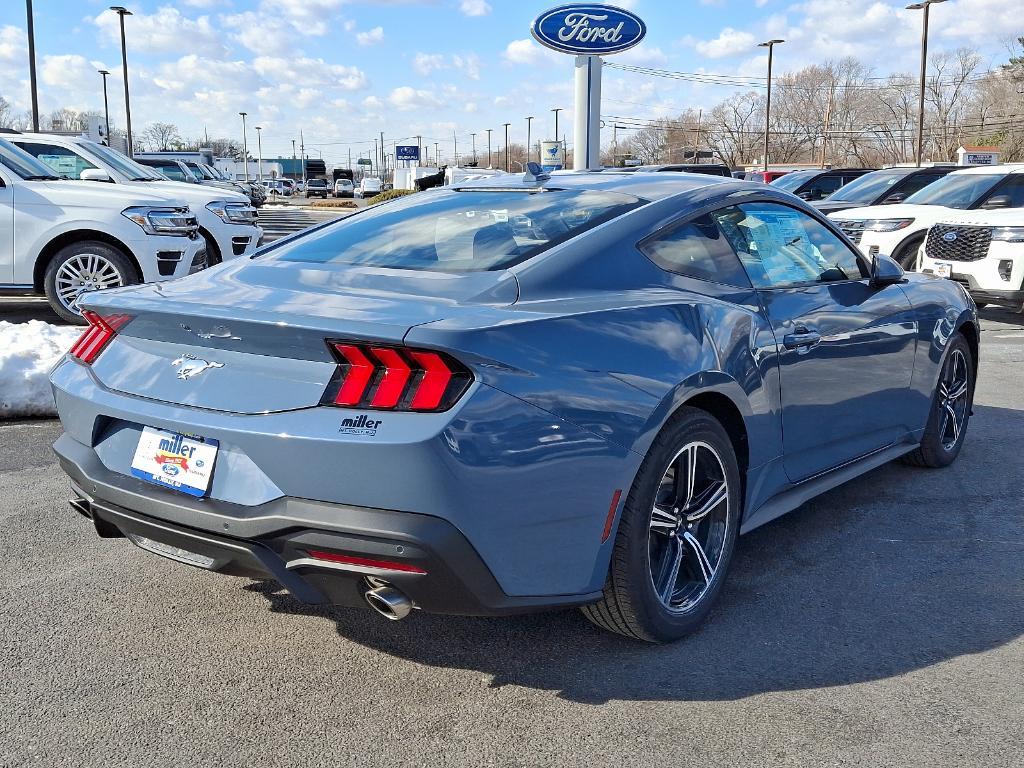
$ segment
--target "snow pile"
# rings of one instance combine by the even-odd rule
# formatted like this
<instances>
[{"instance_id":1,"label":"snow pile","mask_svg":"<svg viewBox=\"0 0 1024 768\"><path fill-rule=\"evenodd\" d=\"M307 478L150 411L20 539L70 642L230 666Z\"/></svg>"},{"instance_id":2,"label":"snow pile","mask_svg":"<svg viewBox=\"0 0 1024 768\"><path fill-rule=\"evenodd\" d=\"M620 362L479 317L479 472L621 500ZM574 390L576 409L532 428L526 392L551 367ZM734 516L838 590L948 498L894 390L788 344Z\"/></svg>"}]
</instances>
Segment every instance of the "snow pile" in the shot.
<instances>
[{"instance_id":1,"label":"snow pile","mask_svg":"<svg viewBox=\"0 0 1024 768\"><path fill-rule=\"evenodd\" d=\"M0 419L24 416L42 416L55 414L55 408L47 376L50 369L82 333L81 328L56 326L37 320L33 320L23 323L12 323L0 320Z\"/></svg>"}]
</instances>

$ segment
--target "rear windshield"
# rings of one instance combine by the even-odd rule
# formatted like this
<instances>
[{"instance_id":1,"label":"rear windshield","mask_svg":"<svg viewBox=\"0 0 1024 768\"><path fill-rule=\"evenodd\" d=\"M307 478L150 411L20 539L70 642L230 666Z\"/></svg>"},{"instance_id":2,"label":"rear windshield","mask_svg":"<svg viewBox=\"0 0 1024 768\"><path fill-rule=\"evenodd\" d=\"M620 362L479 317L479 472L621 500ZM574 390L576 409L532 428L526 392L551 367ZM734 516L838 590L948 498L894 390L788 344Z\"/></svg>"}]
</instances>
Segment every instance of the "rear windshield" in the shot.
<instances>
[{"instance_id":1,"label":"rear windshield","mask_svg":"<svg viewBox=\"0 0 1024 768\"><path fill-rule=\"evenodd\" d=\"M841 188L830 196L829 200L839 200L849 202L868 204L879 198L893 186L908 176L908 172L899 170L891 171L880 170L863 175Z\"/></svg>"},{"instance_id":2,"label":"rear windshield","mask_svg":"<svg viewBox=\"0 0 1024 768\"><path fill-rule=\"evenodd\" d=\"M789 173L770 182L775 187L788 191L793 191L822 172L813 170L800 171Z\"/></svg>"},{"instance_id":3,"label":"rear windshield","mask_svg":"<svg viewBox=\"0 0 1024 768\"><path fill-rule=\"evenodd\" d=\"M625 194L592 190L513 191L509 190L440 190L417 193L375 206L325 229L314 232L268 254L270 258L299 262L348 264L402 269L457 272L500 270L521 262L556 244L618 216L643 203L641 199Z\"/></svg>"}]
</instances>

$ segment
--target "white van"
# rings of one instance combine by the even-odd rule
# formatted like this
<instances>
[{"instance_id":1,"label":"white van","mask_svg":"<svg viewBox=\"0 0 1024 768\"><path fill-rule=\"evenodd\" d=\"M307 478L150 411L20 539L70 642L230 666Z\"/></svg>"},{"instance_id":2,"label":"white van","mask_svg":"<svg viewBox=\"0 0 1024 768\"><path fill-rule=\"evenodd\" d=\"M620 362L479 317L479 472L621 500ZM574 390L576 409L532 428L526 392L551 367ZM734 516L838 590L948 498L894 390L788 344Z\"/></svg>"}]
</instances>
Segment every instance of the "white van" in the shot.
<instances>
[{"instance_id":1,"label":"white van","mask_svg":"<svg viewBox=\"0 0 1024 768\"><path fill-rule=\"evenodd\" d=\"M362 198L368 198L378 194L382 191L382 183L380 179L375 177L364 177L360 182L360 184L356 190L356 196Z\"/></svg>"}]
</instances>

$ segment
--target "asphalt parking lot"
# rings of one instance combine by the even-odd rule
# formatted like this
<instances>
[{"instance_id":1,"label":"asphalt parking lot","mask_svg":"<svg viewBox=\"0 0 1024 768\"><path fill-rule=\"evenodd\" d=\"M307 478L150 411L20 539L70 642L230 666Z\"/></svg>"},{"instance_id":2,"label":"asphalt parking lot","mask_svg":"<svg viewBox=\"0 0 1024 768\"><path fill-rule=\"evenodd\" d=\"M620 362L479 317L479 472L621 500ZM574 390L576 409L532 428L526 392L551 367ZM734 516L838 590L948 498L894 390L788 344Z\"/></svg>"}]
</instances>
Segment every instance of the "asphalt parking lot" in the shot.
<instances>
[{"instance_id":1,"label":"asphalt parking lot","mask_svg":"<svg viewBox=\"0 0 1024 768\"><path fill-rule=\"evenodd\" d=\"M122 540L102 540L66 504L67 488L48 447L61 431L55 420L0 424L0 522L4 543L0 613L0 765L97 766L277 765L840 766L1020 766L1024 760L1024 538L1020 487L1024 472L1024 315L986 309L975 411L962 457L948 470L922 470L891 463L742 538L722 600L701 633L671 647L641 645L602 633L575 611L495 620L419 616L391 624L368 610L323 610L304 607L267 583L213 575L146 554ZM0 302L0 319L49 318L44 304Z\"/></svg>"}]
</instances>

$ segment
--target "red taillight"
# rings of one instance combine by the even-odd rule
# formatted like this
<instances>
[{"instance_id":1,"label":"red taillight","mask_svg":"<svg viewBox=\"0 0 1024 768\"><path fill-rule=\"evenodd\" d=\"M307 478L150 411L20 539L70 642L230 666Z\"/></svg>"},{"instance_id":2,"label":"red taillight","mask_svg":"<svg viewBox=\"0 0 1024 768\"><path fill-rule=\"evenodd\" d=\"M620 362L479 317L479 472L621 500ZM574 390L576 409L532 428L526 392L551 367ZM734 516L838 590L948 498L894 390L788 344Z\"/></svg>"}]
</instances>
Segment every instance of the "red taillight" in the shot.
<instances>
[{"instance_id":1,"label":"red taillight","mask_svg":"<svg viewBox=\"0 0 1024 768\"><path fill-rule=\"evenodd\" d=\"M132 318L128 315L119 314L101 317L93 311L83 310L82 315L88 321L89 326L71 348L68 354L86 364L90 364L96 360L99 355L116 335L118 330L122 327Z\"/></svg>"},{"instance_id":2,"label":"red taillight","mask_svg":"<svg viewBox=\"0 0 1024 768\"><path fill-rule=\"evenodd\" d=\"M406 348L347 342L329 342L339 361L338 369L325 394L323 404L339 406L408 411L442 411L451 407L465 391L473 378L468 369L444 353Z\"/></svg>"},{"instance_id":3,"label":"red taillight","mask_svg":"<svg viewBox=\"0 0 1024 768\"><path fill-rule=\"evenodd\" d=\"M428 573L424 569L405 563L367 558L315 550L308 550L306 554L315 559L342 564L400 572L423 574Z\"/></svg>"}]
</instances>

